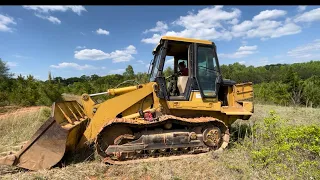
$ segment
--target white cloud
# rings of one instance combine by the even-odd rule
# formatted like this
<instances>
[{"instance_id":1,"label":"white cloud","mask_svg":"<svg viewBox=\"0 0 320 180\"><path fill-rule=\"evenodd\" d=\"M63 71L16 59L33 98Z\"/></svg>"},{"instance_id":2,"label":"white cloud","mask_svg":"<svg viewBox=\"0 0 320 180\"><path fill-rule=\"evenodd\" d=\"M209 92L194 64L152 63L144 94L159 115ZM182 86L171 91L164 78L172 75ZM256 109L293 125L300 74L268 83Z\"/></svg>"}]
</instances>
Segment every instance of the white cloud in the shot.
<instances>
[{"instance_id":1,"label":"white cloud","mask_svg":"<svg viewBox=\"0 0 320 180\"><path fill-rule=\"evenodd\" d=\"M297 10L298 12L302 12L305 11L307 6L301 6L303 5L299 6L298 5Z\"/></svg>"},{"instance_id":2,"label":"white cloud","mask_svg":"<svg viewBox=\"0 0 320 180\"><path fill-rule=\"evenodd\" d=\"M17 54L11 56L13 56L13 57L25 59L29 59L30 57L25 56Z\"/></svg>"},{"instance_id":3,"label":"white cloud","mask_svg":"<svg viewBox=\"0 0 320 180\"><path fill-rule=\"evenodd\" d=\"M306 59L311 60L313 58L319 58L320 56L320 52L319 54L320 48L320 39L317 39L312 42L304 45L299 46L287 52L287 55L294 58L308 58Z\"/></svg>"},{"instance_id":4,"label":"white cloud","mask_svg":"<svg viewBox=\"0 0 320 180\"><path fill-rule=\"evenodd\" d=\"M201 29L203 28L197 29L186 29L180 32L176 32L172 31L171 32L167 32L166 35L171 36L176 36L194 38L201 39L205 39L212 40L210 39L223 40L230 40L232 39L232 35L229 31L225 30L217 31L216 28L212 27L213 28L207 28Z\"/></svg>"},{"instance_id":5,"label":"white cloud","mask_svg":"<svg viewBox=\"0 0 320 180\"><path fill-rule=\"evenodd\" d=\"M0 31L7 32L12 32L12 28L10 27L7 26L11 24L16 24L16 21L15 23L14 18L0 14Z\"/></svg>"},{"instance_id":6,"label":"white cloud","mask_svg":"<svg viewBox=\"0 0 320 180\"><path fill-rule=\"evenodd\" d=\"M62 62L64 63L60 63L57 65L50 65L50 67L55 68L61 69L64 68L72 68L78 70L94 69L96 69L96 67L93 67L95 66L84 64L86 65L80 65L76 63Z\"/></svg>"},{"instance_id":7,"label":"white cloud","mask_svg":"<svg viewBox=\"0 0 320 180\"><path fill-rule=\"evenodd\" d=\"M240 61L237 63L244 65L246 62L247 61Z\"/></svg>"},{"instance_id":8,"label":"white cloud","mask_svg":"<svg viewBox=\"0 0 320 180\"><path fill-rule=\"evenodd\" d=\"M318 9L314 9L307 12L305 12L302 14L298 16L293 20L296 22L308 22L319 21L320 19L320 8L316 8Z\"/></svg>"},{"instance_id":9,"label":"white cloud","mask_svg":"<svg viewBox=\"0 0 320 180\"><path fill-rule=\"evenodd\" d=\"M38 14L36 14L34 15L42 19L45 19L53 23L54 24L61 24L61 22L57 17L51 16L45 16Z\"/></svg>"},{"instance_id":10,"label":"white cloud","mask_svg":"<svg viewBox=\"0 0 320 180\"><path fill-rule=\"evenodd\" d=\"M275 38L287 35L291 35L296 34L301 32L301 30L300 26L297 25L293 23L288 23L283 26L276 29L275 30L271 35L271 38Z\"/></svg>"},{"instance_id":11,"label":"white cloud","mask_svg":"<svg viewBox=\"0 0 320 180\"><path fill-rule=\"evenodd\" d=\"M167 31L168 27L169 26L165 23L161 21L159 21L156 23L156 27L149 29L144 31L144 33L153 32L162 32L162 33L166 31Z\"/></svg>"},{"instance_id":12,"label":"white cloud","mask_svg":"<svg viewBox=\"0 0 320 180\"><path fill-rule=\"evenodd\" d=\"M55 5L51 6L21 6L24 8L28 10L32 10L36 12L35 15L36 16L42 19L48 20L49 21L55 24L61 24L61 20L54 16L49 15L49 13L54 12L62 12L71 11L79 15L81 15L82 11L88 11L82 6L62 6Z\"/></svg>"},{"instance_id":13,"label":"white cloud","mask_svg":"<svg viewBox=\"0 0 320 180\"><path fill-rule=\"evenodd\" d=\"M165 63L169 65L173 65L174 63L174 58L166 60L166 62Z\"/></svg>"},{"instance_id":14,"label":"white cloud","mask_svg":"<svg viewBox=\"0 0 320 180\"><path fill-rule=\"evenodd\" d=\"M169 67L173 68L174 66L174 58L170 58L172 59L166 59L164 67L165 70L168 66Z\"/></svg>"},{"instance_id":15,"label":"white cloud","mask_svg":"<svg viewBox=\"0 0 320 180\"><path fill-rule=\"evenodd\" d=\"M80 34L85 35L85 34L86 33L80 32Z\"/></svg>"},{"instance_id":16,"label":"white cloud","mask_svg":"<svg viewBox=\"0 0 320 180\"><path fill-rule=\"evenodd\" d=\"M270 38L277 38L282 36L296 34L301 32L301 27L292 22L291 18L276 20L287 15L287 11L275 9L262 11L250 20L245 20L242 22L238 22L242 12L239 9L233 8L229 10L224 10L222 6L215 6L202 9L196 13L192 12L185 16L181 16L176 20L171 23L172 27L166 26L166 28L153 28L144 32L156 32L150 37L142 38L141 42L149 44L157 44L162 36L174 36L213 40L224 40L228 41L238 37L249 38L259 38L264 41ZM171 29L175 26L183 27L181 31L174 31ZM156 23L160 25L161 20Z\"/></svg>"},{"instance_id":17,"label":"white cloud","mask_svg":"<svg viewBox=\"0 0 320 180\"><path fill-rule=\"evenodd\" d=\"M237 52L230 54L223 54L225 53L219 54L219 57L230 58L242 58L252 54L256 52L250 51L237 51Z\"/></svg>"},{"instance_id":18,"label":"white cloud","mask_svg":"<svg viewBox=\"0 0 320 180\"><path fill-rule=\"evenodd\" d=\"M110 69L109 74L121 74L126 71L124 70L126 69L117 69L113 70L111 70Z\"/></svg>"},{"instance_id":19,"label":"white cloud","mask_svg":"<svg viewBox=\"0 0 320 180\"><path fill-rule=\"evenodd\" d=\"M223 27L222 23L229 24L236 24L241 13L239 9L234 8L230 11L226 11L222 10L223 6L213 6L215 7L210 7L199 10L196 14L192 12L185 16L181 16L175 21L171 24L178 26L180 26L184 29L181 31L168 31L155 34L149 38L143 38L141 41L145 43L153 44L157 44L160 38L165 35L172 36L176 36L193 38L206 39L216 39L231 40L233 35Z\"/></svg>"},{"instance_id":20,"label":"white cloud","mask_svg":"<svg viewBox=\"0 0 320 180\"><path fill-rule=\"evenodd\" d=\"M257 46L255 45L253 46L243 46L239 47L238 51L253 51L257 49Z\"/></svg>"},{"instance_id":21,"label":"white cloud","mask_svg":"<svg viewBox=\"0 0 320 180\"><path fill-rule=\"evenodd\" d=\"M137 54L136 48L132 45L129 45L128 47L123 50L117 50L113 52L112 52L108 55L111 57L108 57L114 61L112 62L122 62L129 61L133 59L134 59L133 54Z\"/></svg>"},{"instance_id":22,"label":"white cloud","mask_svg":"<svg viewBox=\"0 0 320 180\"><path fill-rule=\"evenodd\" d=\"M275 38L283 36L288 35L296 34L301 32L301 27L289 21L287 21L284 23L279 21L275 21L265 20L264 21L256 22L249 21L245 22L245 21L241 24L235 26L234 25L232 34L236 37L245 36L243 37L252 38L261 38L261 40L265 40L269 38Z\"/></svg>"},{"instance_id":23,"label":"white cloud","mask_svg":"<svg viewBox=\"0 0 320 180\"><path fill-rule=\"evenodd\" d=\"M242 58L252 54L256 53L257 47L256 45L252 46L243 46L239 47L239 48L235 53L227 54L222 53L218 55L219 57L226 58Z\"/></svg>"},{"instance_id":24,"label":"white cloud","mask_svg":"<svg viewBox=\"0 0 320 180\"><path fill-rule=\"evenodd\" d=\"M61 6L55 5L53 6L24 6L22 7L29 10L33 10L36 11L40 13L47 13L56 11L65 12L70 10L71 11L79 15L81 15L82 10L83 11L88 11L82 6Z\"/></svg>"},{"instance_id":25,"label":"white cloud","mask_svg":"<svg viewBox=\"0 0 320 180\"><path fill-rule=\"evenodd\" d=\"M211 28L214 26L212 25L221 26L219 21L228 20L232 20L236 18L240 17L241 11L238 9L233 8L231 12L229 12L222 10L223 6L213 6L215 7L210 7L199 10L197 14L190 12L189 15L185 16L180 16L180 18L173 23L184 27L187 29L195 29L200 28L198 29L205 28Z\"/></svg>"},{"instance_id":26,"label":"white cloud","mask_svg":"<svg viewBox=\"0 0 320 180\"><path fill-rule=\"evenodd\" d=\"M82 49L86 48L86 46L77 46L76 49Z\"/></svg>"},{"instance_id":27,"label":"white cloud","mask_svg":"<svg viewBox=\"0 0 320 180\"><path fill-rule=\"evenodd\" d=\"M257 21L269 19L275 19L279 17L283 16L287 14L287 12L283 10L273 9L275 10L268 10L262 11L257 15L253 17L253 21Z\"/></svg>"},{"instance_id":28,"label":"white cloud","mask_svg":"<svg viewBox=\"0 0 320 180\"><path fill-rule=\"evenodd\" d=\"M108 31L100 28L96 30L97 35L98 34L105 35L109 35L110 34L109 31Z\"/></svg>"},{"instance_id":29,"label":"white cloud","mask_svg":"<svg viewBox=\"0 0 320 180\"><path fill-rule=\"evenodd\" d=\"M96 60L113 59L111 60L115 63L129 61L133 59L134 59L133 54L137 54L136 48L132 45L129 45L129 46L122 50L117 50L110 53L106 53L101 50L93 49L84 49L79 51L75 51L75 55L73 56L77 59L84 60Z\"/></svg>"},{"instance_id":30,"label":"white cloud","mask_svg":"<svg viewBox=\"0 0 320 180\"><path fill-rule=\"evenodd\" d=\"M158 44L161 38L161 35L159 34L152 34L154 35L150 38L145 38L140 41L148 44Z\"/></svg>"},{"instance_id":31,"label":"white cloud","mask_svg":"<svg viewBox=\"0 0 320 180\"><path fill-rule=\"evenodd\" d=\"M100 50L94 49L86 49L79 51L75 51L75 55L73 56L77 59L86 60L100 60L107 59L109 56L110 55Z\"/></svg>"},{"instance_id":32,"label":"white cloud","mask_svg":"<svg viewBox=\"0 0 320 180\"><path fill-rule=\"evenodd\" d=\"M250 38L255 37L264 37L269 36L273 33L274 29L278 28L281 24L281 22L275 21L270 21L269 20L265 21L259 22L259 24L256 23L255 25L256 27L251 29L246 32L246 36Z\"/></svg>"},{"instance_id":33,"label":"white cloud","mask_svg":"<svg viewBox=\"0 0 320 180\"><path fill-rule=\"evenodd\" d=\"M244 21L241 23L233 26L232 28L233 32L241 32L246 31L252 28L253 27L253 23L251 21L245 20L247 21Z\"/></svg>"},{"instance_id":34,"label":"white cloud","mask_svg":"<svg viewBox=\"0 0 320 180\"><path fill-rule=\"evenodd\" d=\"M261 13L266 11L262 11L259 15L255 16L256 20L252 21L246 20L239 24L232 27L232 32L233 36L238 37L255 38L259 38L263 41L264 41L270 38L277 38L282 36L296 34L301 32L301 27L293 23L292 23L290 18L285 19L285 22L270 20L265 19L267 18L271 19L271 17L274 18L281 15L281 13L281 12L275 13L270 13L273 12L278 12L276 11L270 11L267 13ZM284 14L284 12L283 11L282 14ZM258 20L261 19L263 20Z\"/></svg>"},{"instance_id":35,"label":"white cloud","mask_svg":"<svg viewBox=\"0 0 320 180\"><path fill-rule=\"evenodd\" d=\"M19 63L13 62L8 61L7 63L6 61L6 65L10 67L16 67L18 64Z\"/></svg>"},{"instance_id":36,"label":"white cloud","mask_svg":"<svg viewBox=\"0 0 320 180\"><path fill-rule=\"evenodd\" d=\"M235 18L236 19L233 19L229 21L226 22L229 24L234 25L238 24L239 20Z\"/></svg>"},{"instance_id":37,"label":"white cloud","mask_svg":"<svg viewBox=\"0 0 320 180\"><path fill-rule=\"evenodd\" d=\"M256 37L261 38L263 39L261 40L266 40L262 38L276 38L282 36L296 34L301 32L301 27L293 23L289 23L282 25L282 23L281 22L273 21L263 21L258 27L254 29L252 29L246 32L248 38L252 38Z\"/></svg>"},{"instance_id":38,"label":"white cloud","mask_svg":"<svg viewBox=\"0 0 320 180\"><path fill-rule=\"evenodd\" d=\"M141 64L146 64L141 60L136 61Z\"/></svg>"}]
</instances>

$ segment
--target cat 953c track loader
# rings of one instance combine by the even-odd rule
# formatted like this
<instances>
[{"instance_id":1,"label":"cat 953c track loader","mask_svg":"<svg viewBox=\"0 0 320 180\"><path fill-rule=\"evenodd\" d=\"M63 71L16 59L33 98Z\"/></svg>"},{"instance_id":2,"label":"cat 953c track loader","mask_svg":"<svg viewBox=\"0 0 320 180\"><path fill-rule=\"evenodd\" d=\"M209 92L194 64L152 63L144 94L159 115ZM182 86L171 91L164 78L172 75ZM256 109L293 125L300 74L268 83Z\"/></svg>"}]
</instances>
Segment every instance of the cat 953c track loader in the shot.
<instances>
[{"instance_id":1,"label":"cat 953c track loader","mask_svg":"<svg viewBox=\"0 0 320 180\"><path fill-rule=\"evenodd\" d=\"M154 57L149 69L150 79L149 83L120 88L110 89L105 92L94 94L82 94L80 103L76 101L69 101L57 102L53 104L51 117L46 121L20 151L9 155L0 160L1 164L13 165L32 170L47 169L57 164L69 154L87 148L93 148L101 156L104 163L117 164L124 164L132 162L150 161L163 158L175 159L211 151L222 150L229 144L229 128L236 119L248 120L253 112L253 90L252 83L243 83L237 84L233 81L223 79L220 70L215 44L210 41L186 38L163 36L153 52ZM164 77L164 67L173 62L174 73L169 77ZM97 103L91 96L106 95L113 97L101 103Z\"/></svg>"}]
</instances>

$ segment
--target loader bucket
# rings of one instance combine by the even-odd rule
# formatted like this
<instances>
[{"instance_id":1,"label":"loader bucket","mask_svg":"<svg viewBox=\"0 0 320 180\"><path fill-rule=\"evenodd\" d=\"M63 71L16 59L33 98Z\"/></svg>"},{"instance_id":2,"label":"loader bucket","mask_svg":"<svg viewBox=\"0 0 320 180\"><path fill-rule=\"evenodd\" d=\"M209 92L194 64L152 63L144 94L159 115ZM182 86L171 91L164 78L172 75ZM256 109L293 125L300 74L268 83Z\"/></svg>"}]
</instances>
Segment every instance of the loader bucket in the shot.
<instances>
[{"instance_id":1,"label":"loader bucket","mask_svg":"<svg viewBox=\"0 0 320 180\"><path fill-rule=\"evenodd\" d=\"M12 165L27 169L32 170L48 169L60 162L64 156L66 152L71 151L75 151L75 148L85 129L88 119L83 110L81 106L75 101L63 101L65 102L54 103L52 106L52 115L36 132L27 143L23 146L21 150L15 154L12 154L0 159L0 164Z\"/></svg>"}]
</instances>

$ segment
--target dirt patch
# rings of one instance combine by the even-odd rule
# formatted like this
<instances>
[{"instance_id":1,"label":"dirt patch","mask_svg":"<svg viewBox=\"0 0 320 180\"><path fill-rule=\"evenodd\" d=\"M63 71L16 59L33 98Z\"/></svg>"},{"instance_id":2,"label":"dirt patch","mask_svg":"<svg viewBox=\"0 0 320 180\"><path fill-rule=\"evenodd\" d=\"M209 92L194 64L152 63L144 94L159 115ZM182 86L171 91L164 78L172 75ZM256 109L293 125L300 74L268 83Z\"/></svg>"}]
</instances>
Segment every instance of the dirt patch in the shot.
<instances>
[{"instance_id":1,"label":"dirt patch","mask_svg":"<svg viewBox=\"0 0 320 180\"><path fill-rule=\"evenodd\" d=\"M34 112L39 111L42 107L46 107L44 106L35 106L27 107L11 106L7 106L0 108L2 109L4 113L0 113L0 119L4 119L9 117L13 115L18 115L30 112Z\"/></svg>"}]
</instances>

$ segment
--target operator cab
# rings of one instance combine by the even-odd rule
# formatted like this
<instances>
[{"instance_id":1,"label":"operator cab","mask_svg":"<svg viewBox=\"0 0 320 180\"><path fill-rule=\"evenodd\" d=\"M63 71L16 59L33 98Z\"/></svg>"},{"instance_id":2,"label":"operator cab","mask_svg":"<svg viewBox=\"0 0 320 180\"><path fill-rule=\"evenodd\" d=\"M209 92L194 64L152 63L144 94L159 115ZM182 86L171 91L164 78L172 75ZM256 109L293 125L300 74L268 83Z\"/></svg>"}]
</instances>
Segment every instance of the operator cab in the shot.
<instances>
[{"instance_id":1,"label":"operator cab","mask_svg":"<svg viewBox=\"0 0 320 180\"><path fill-rule=\"evenodd\" d=\"M204 98L216 98L218 93L219 85L221 79L219 66L214 43L209 41L186 38L163 36L160 41L160 42L153 52L154 58L151 65L150 77L150 81L157 82L159 85L159 90L158 94L159 98L164 98L167 100L175 100L188 101L190 98L191 91L200 91L201 97ZM173 66L173 73L165 78L164 76L164 72L169 65Z\"/></svg>"}]
</instances>

